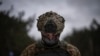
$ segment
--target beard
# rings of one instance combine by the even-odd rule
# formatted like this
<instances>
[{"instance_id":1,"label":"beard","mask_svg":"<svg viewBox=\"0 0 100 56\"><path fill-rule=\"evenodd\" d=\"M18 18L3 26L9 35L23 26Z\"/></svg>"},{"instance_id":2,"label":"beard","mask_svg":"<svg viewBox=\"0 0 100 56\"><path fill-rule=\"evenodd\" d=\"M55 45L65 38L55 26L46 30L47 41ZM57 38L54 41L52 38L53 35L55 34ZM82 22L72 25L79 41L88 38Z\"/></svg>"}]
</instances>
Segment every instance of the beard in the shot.
<instances>
[{"instance_id":1,"label":"beard","mask_svg":"<svg viewBox=\"0 0 100 56\"><path fill-rule=\"evenodd\" d=\"M55 39L51 40L47 38L44 38L42 39L44 44L45 45L49 47L51 47L57 45L59 41L58 39L54 40Z\"/></svg>"},{"instance_id":2,"label":"beard","mask_svg":"<svg viewBox=\"0 0 100 56\"><path fill-rule=\"evenodd\" d=\"M42 35L42 41L44 45L48 47L52 47L58 45L59 41L59 37L57 36L52 35L52 39L50 39L50 37Z\"/></svg>"}]
</instances>

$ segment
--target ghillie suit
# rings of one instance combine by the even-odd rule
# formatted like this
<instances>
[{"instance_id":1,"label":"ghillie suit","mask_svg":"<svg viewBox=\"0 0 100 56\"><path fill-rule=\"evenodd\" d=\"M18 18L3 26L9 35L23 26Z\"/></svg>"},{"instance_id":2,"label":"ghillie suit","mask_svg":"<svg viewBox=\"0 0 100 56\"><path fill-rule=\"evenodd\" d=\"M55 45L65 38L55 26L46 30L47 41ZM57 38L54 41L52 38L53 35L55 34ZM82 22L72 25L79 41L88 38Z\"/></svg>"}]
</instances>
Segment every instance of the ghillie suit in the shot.
<instances>
[{"instance_id":1,"label":"ghillie suit","mask_svg":"<svg viewBox=\"0 0 100 56\"><path fill-rule=\"evenodd\" d=\"M59 41L59 39L60 35L63 30L64 26L64 23L65 21L63 17L54 12L50 11L51 12L46 12L45 14L41 15L40 16L38 20L37 27L39 31L40 31L42 36L42 40L40 42L29 45L22 53L21 56L81 56L79 50L74 46L66 42L63 42Z\"/></svg>"}]
</instances>

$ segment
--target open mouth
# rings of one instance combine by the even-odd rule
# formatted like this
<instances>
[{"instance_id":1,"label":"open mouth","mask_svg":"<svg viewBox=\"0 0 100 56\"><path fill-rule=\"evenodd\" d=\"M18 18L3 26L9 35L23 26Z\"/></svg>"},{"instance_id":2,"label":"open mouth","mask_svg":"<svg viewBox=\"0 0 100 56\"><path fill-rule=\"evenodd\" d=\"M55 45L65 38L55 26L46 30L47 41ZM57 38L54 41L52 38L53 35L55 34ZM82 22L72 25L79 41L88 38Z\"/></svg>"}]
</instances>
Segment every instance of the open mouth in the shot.
<instances>
[{"instance_id":1,"label":"open mouth","mask_svg":"<svg viewBox=\"0 0 100 56\"><path fill-rule=\"evenodd\" d=\"M42 35L43 37L49 40L57 40L59 38L60 34L51 33L43 32Z\"/></svg>"},{"instance_id":2,"label":"open mouth","mask_svg":"<svg viewBox=\"0 0 100 56\"><path fill-rule=\"evenodd\" d=\"M56 38L56 36L52 33L47 33L47 38L48 36L49 40L55 40Z\"/></svg>"}]
</instances>

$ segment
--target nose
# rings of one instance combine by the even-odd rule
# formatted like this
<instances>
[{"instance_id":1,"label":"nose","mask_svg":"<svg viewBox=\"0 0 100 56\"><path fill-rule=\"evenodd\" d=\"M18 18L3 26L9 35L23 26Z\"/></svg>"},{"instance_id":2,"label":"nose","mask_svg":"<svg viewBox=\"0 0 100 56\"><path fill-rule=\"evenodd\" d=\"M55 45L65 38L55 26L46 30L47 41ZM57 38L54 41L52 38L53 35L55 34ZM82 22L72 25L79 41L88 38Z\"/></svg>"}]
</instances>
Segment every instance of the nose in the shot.
<instances>
[{"instance_id":1,"label":"nose","mask_svg":"<svg viewBox=\"0 0 100 56\"><path fill-rule=\"evenodd\" d=\"M57 29L57 27L54 21L52 20L48 20L50 21L47 21L46 25L43 27L45 28L45 32L51 33L55 33Z\"/></svg>"}]
</instances>

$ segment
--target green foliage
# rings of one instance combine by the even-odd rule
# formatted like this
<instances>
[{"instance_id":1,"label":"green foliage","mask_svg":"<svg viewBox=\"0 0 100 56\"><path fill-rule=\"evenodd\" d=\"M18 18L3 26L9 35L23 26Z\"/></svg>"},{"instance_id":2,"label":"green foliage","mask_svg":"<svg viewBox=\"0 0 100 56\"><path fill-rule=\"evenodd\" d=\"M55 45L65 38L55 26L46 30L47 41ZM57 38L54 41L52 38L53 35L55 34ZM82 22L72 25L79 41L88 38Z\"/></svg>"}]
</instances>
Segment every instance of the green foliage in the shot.
<instances>
[{"instance_id":1,"label":"green foliage","mask_svg":"<svg viewBox=\"0 0 100 56\"><path fill-rule=\"evenodd\" d=\"M8 56L9 51L13 51L15 55L15 56L19 56L23 49L28 45L34 42L33 41L33 40L29 38L29 36L27 34L26 25L29 24L18 19L21 19L22 15L21 16L20 18L10 17L9 18L9 13L8 13L4 11L2 12L0 12L0 56Z\"/></svg>"},{"instance_id":2,"label":"green foliage","mask_svg":"<svg viewBox=\"0 0 100 56\"><path fill-rule=\"evenodd\" d=\"M78 47L82 55L83 56L100 56L99 51L100 53L100 43L99 45L100 41L100 38L99 40L100 34L100 24L94 19L92 23L91 24L90 29L85 28L78 31L76 30L73 31L73 34L70 35L65 38L65 40Z\"/></svg>"}]
</instances>

